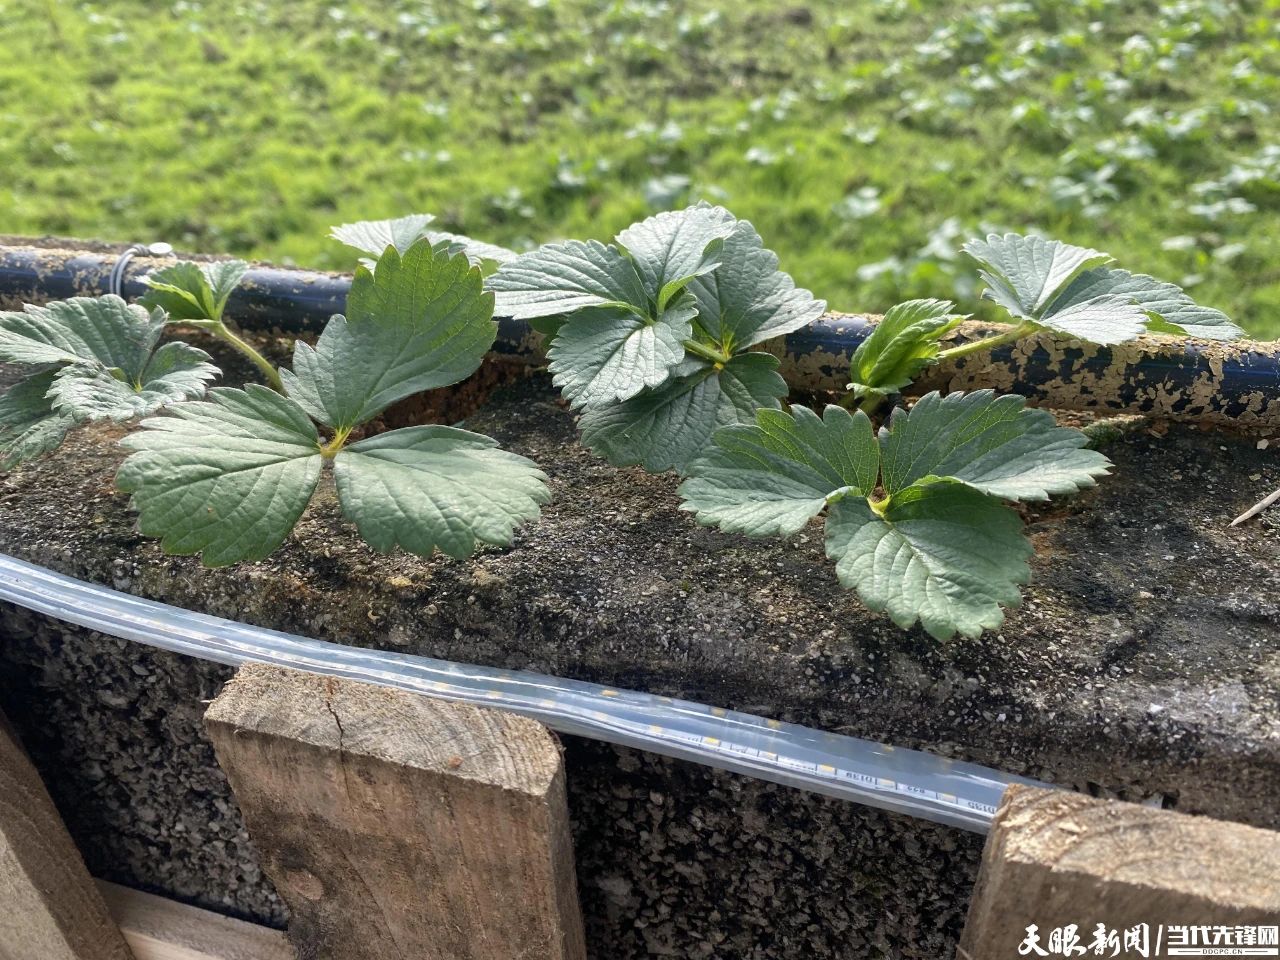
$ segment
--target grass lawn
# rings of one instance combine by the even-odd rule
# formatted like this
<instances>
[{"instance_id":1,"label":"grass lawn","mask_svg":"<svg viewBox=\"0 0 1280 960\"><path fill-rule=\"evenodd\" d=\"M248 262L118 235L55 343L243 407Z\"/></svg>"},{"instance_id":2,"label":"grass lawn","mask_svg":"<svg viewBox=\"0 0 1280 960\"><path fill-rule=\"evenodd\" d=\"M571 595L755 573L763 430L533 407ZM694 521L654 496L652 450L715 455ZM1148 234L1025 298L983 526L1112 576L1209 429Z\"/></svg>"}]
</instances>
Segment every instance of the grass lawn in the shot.
<instances>
[{"instance_id":1,"label":"grass lawn","mask_svg":"<svg viewBox=\"0 0 1280 960\"><path fill-rule=\"evenodd\" d=\"M583 0L357 0L343 5L302 0L0 2L0 232L169 241L182 248L349 269L353 258L325 235L331 223L425 211L441 216L442 227L518 248L565 236L605 238L645 214L705 196L752 220L798 281L839 308L878 311L907 296L945 296L974 309L974 278L955 253L967 236L996 229L1030 230L1110 251L1127 268L1182 282L1199 301L1222 308L1259 338L1280 337L1280 0L946 2L901 0L614 2Z\"/></svg>"}]
</instances>

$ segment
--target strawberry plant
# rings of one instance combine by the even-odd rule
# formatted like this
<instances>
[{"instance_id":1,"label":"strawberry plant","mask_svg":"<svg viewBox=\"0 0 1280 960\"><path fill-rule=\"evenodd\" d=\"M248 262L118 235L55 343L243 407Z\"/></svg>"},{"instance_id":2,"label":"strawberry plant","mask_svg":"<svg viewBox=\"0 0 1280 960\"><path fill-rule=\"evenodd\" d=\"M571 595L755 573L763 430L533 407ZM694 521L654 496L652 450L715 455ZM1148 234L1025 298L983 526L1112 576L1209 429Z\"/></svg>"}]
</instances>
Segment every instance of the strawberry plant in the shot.
<instances>
[{"instance_id":1,"label":"strawberry plant","mask_svg":"<svg viewBox=\"0 0 1280 960\"><path fill-rule=\"evenodd\" d=\"M1198 305L1177 286L1115 267L1105 253L1034 237L994 235L964 245L994 299L1017 321L1007 331L946 348L943 340L964 320L946 300L913 300L893 306L852 355L848 394L821 413L784 404L787 388L763 343L817 320L826 305L793 283L752 226L722 208L703 203L633 224L608 244L567 240L521 255L460 236L431 232L429 215L342 225L332 235L367 255L351 283L347 314L332 317L314 346L297 341L291 369L277 370L224 320L224 307L248 268L240 261L174 264L147 277L146 311L114 297L82 298L0 315L0 361L29 365L29 375L0 398L0 457L7 466L52 448L79 419L149 417L123 442L132 452L118 472L118 487L132 496L141 529L171 553L197 554L211 566L264 558L285 539L331 468L341 510L374 549L468 556L479 543L503 544L550 499L543 475L531 461L499 449L493 440L455 427L418 426L361 436L387 406L409 395L455 383L477 369L495 339L494 308L530 322L545 335L552 379L581 417L583 442L614 464L682 472L681 504L703 524L754 537L791 535L824 514L826 548L840 582L905 629L918 621L932 637L971 636L998 626L1030 576L1030 547L1012 504L1076 492L1106 473L1110 463L1084 437L1016 397L983 391L925 396L873 422L878 406L908 388L928 366L1044 333L1106 345L1129 340L1148 330L1230 340L1242 333L1222 312ZM165 322L204 328L251 358L270 385L203 391L217 371L202 351L178 342L157 346Z\"/></svg>"},{"instance_id":2,"label":"strawberry plant","mask_svg":"<svg viewBox=\"0 0 1280 960\"><path fill-rule=\"evenodd\" d=\"M829 404L821 417L804 407L759 411L755 422L718 430L709 453L692 464L689 478L681 484L682 508L696 513L699 523L754 537L793 535L825 511L826 554L835 561L838 581L856 590L869 609L886 612L903 629L919 621L934 638L945 639L957 632L972 637L1003 622L1001 607L1019 603L1018 586L1029 581L1031 545L1021 533L1021 520L1005 501L1039 500L1092 485L1110 464L1102 454L1084 448L1088 439L1079 431L1057 426L1048 412L1025 409L1023 398L986 391L948 394L928 393L909 412L899 407L877 434L869 415Z\"/></svg>"},{"instance_id":3,"label":"strawberry plant","mask_svg":"<svg viewBox=\"0 0 1280 960\"><path fill-rule=\"evenodd\" d=\"M548 337L549 370L571 405L581 409L582 442L616 466L640 464L648 471L683 470L704 448L717 428L750 421L758 408L779 408L787 390L775 357L756 348L766 341L805 326L822 315L826 305L795 285L749 222L736 219L725 209L702 203L683 210L657 214L620 232L612 244L575 240L547 245L503 263L489 281L499 313L527 320Z\"/></svg>"},{"instance_id":4,"label":"strawberry plant","mask_svg":"<svg viewBox=\"0 0 1280 960\"><path fill-rule=\"evenodd\" d=\"M262 558L279 546L311 499L325 465L331 465L342 510L374 549L467 556L481 543L508 544L516 524L536 517L549 496L543 474L527 459L502 451L491 439L453 427L421 426L350 440L390 404L411 394L455 383L476 370L494 338L493 295L482 290L482 273L459 254L488 258L505 252L452 235L406 239L406 225L356 224L369 245L385 234L377 276L363 266L352 283L347 315L332 317L314 347L297 341L292 370L278 371L223 318L228 299L248 269L243 261L179 262L150 274L141 306L130 306L118 297L80 298L0 315L0 362L28 365L29 374L0 398L0 469L54 449L74 423L92 419L131 420L177 404L165 417L148 417L122 444L134 451L117 473L119 489L131 494L143 533L161 538L167 553L200 553L208 566ZM166 322L203 329L248 356L272 388L215 389L204 402L207 382L219 373L204 352L178 341L157 345ZM425 226L424 218L408 218L413 233Z\"/></svg>"},{"instance_id":5,"label":"strawberry plant","mask_svg":"<svg viewBox=\"0 0 1280 960\"><path fill-rule=\"evenodd\" d=\"M943 350L940 340L963 320L946 301L918 300L895 305L853 354L847 406L827 406L821 417L804 407L758 411L753 422L729 426L714 433L710 450L691 463L681 488L682 508L695 513L699 523L754 537L793 535L819 514L825 514L825 544L840 583L855 590L865 604L907 629L918 621L932 637L974 636L1003 622L1003 607L1019 604L1019 586L1029 581L1031 546L1010 503L1043 500L1093 485L1110 465L1080 431L1057 426L1049 413L1025 409L1023 398L983 392L925 395L910 408L896 407L877 432L870 416L882 401L904 389L931 363L995 348L1044 329L1072 339L1112 345L1133 338L1149 328L1228 340L1243 334L1222 312L1199 306L1174 285L1112 267L1106 253L1009 233L965 245L989 287L987 294L1020 321L1007 332Z\"/></svg>"},{"instance_id":6,"label":"strawberry plant","mask_svg":"<svg viewBox=\"0 0 1280 960\"><path fill-rule=\"evenodd\" d=\"M1110 345L1133 339L1146 331L1189 335L1205 339L1228 340L1242 337L1244 332L1219 310L1199 305L1176 285L1114 267L1109 254L1042 238L1009 233L966 242L963 249L978 265L980 277L989 285L983 296L1005 308L1016 322L1008 331L944 350L938 340L966 318L951 314L952 304L941 301L912 301L894 307L854 353L847 402L857 402L869 411L911 382L928 365L1007 345L1033 333L1045 332L1068 339Z\"/></svg>"},{"instance_id":7,"label":"strawberry plant","mask_svg":"<svg viewBox=\"0 0 1280 960\"><path fill-rule=\"evenodd\" d=\"M508 544L518 523L536 518L549 497L544 476L530 460L498 449L495 440L454 427L430 425L397 429L352 441L352 435L393 403L409 395L455 383L476 370L494 339L493 296L483 290L480 270L424 239L410 243L403 254L391 244L378 257L376 273L361 265L348 295L347 314L332 317L314 347L298 340L291 369L279 371L280 392L256 385L214 389L206 401L181 404L168 415L143 420L140 430L121 441L133 452L118 471L118 487L131 495L143 534L160 538L167 553L199 554L209 567L260 559L274 551L294 527L313 495L325 468L332 469L340 507L367 543L384 553L397 546L425 557L437 549L455 558L470 555L479 543Z\"/></svg>"},{"instance_id":8,"label":"strawberry plant","mask_svg":"<svg viewBox=\"0 0 1280 960\"><path fill-rule=\"evenodd\" d=\"M984 296L1003 306L1020 324L1004 336L1010 341L1030 331L1046 328L1068 337L1100 344L1114 344L1137 337L1147 328L1160 332L1185 334L1208 339L1227 340L1243 337L1243 331L1220 311L1198 305L1176 285L1109 266L1114 261L1107 253L1035 237L1008 234L968 242L963 250L978 263L980 276L989 286Z\"/></svg>"},{"instance_id":9,"label":"strawberry plant","mask_svg":"<svg viewBox=\"0 0 1280 960\"><path fill-rule=\"evenodd\" d=\"M95 298L78 297L41 306L27 305L23 312L0 312L0 362L24 366L26 374L0 398L0 469L6 469L56 448L75 424L93 420L129 420L204 394L206 383L220 373L205 352L182 342L158 343L165 324L165 312L128 305L117 296Z\"/></svg>"}]
</instances>

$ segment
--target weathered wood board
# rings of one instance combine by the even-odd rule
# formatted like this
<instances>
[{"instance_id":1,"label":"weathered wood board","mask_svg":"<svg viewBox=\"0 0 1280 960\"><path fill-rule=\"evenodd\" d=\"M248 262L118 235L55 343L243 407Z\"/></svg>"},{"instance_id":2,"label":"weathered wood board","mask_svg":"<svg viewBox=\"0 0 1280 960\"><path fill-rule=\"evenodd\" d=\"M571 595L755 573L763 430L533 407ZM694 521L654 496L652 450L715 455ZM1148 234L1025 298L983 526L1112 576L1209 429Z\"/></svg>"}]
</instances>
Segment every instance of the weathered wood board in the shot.
<instances>
[{"instance_id":1,"label":"weathered wood board","mask_svg":"<svg viewBox=\"0 0 1280 960\"><path fill-rule=\"evenodd\" d=\"M296 960L296 955L281 931L241 921L172 900L99 880L97 885L110 912L133 952L135 960Z\"/></svg>"},{"instance_id":2,"label":"weathered wood board","mask_svg":"<svg viewBox=\"0 0 1280 960\"><path fill-rule=\"evenodd\" d=\"M384 688L267 667L244 667L209 709L204 720L268 872L292 911L290 938L306 960L432 960L580 960L585 954L565 800L565 776L558 743L541 724L505 713L440 701Z\"/></svg>"},{"instance_id":3,"label":"weathered wood board","mask_svg":"<svg viewBox=\"0 0 1280 960\"><path fill-rule=\"evenodd\" d=\"M1060 791L1014 786L1007 792L988 840L958 957L979 960L1046 955L1076 955L1075 946L1091 951L1099 934L1107 945L1101 955L1110 955L1112 932L1122 950L1127 936L1147 943L1148 956L1167 956L1159 947L1204 945L1204 938L1218 935L1188 928L1229 928L1233 938L1252 935L1233 931L1280 924L1280 833L1242 825Z\"/></svg>"},{"instance_id":4,"label":"weathered wood board","mask_svg":"<svg viewBox=\"0 0 1280 960\"><path fill-rule=\"evenodd\" d=\"M101 898L40 777L30 763L6 719L0 713L0 960L132 960L132 955Z\"/></svg>"}]
</instances>

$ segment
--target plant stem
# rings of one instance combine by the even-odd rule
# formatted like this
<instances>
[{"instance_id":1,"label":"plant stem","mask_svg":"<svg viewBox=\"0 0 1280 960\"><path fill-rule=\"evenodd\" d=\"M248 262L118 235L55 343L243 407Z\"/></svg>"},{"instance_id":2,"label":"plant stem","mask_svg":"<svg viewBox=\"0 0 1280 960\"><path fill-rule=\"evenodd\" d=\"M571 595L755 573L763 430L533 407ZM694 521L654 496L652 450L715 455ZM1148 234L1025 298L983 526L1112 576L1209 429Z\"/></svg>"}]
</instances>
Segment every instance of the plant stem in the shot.
<instances>
[{"instance_id":1,"label":"plant stem","mask_svg":"<svg viewBox=\"0 0 1280 960\"><path fill-rule=\"evenodd\" d=\"M690 340L685 340L683 345L688 352L707 360L723 365L728 364L732 358L728 353L718 350L713 347Z\"/></svg>"},{"instance_id":2,"label":"plant stem","mask_svg":"<svg viewBox=\"0 0 1280 960\"><path fill-rule=\"evenodd\" d=\"M844 408L856 411L860 410L869 416L875 412L887 397L887 393L876 390L868 390L860 396L851 391L846 393L837 403Z\"/></svg>"},{"instance_id":3,"label":"plant stem","mask_svg":"<svg viewBox=\"0 0 1280 960\"><path fill-rule=\"evenodd\" d=\"M282 392L282 384L280 376L276 368L253 347L234 333L222 321L216 321L209 329L215 337L230 345L241 353L257 366L270 386L278 392Z\"/></svg>"},{"instance_id":4,"label":"plant stem","mask_svg":"<svg viewBox=\"0 0 1280 960\"><path fill-rule=\"evenodd\" d=\"M1038 329L1038 324L1032 321L1024 321L1005 333L990 337L969 342L941 351L937 357L937 362L944 362L972 354L993 349L1016 341Z\"/></svg>"},{"instance_id":5,"label":"plant stem","mask_svg":"<svg viewBox=\"0 0 1280 960\"><path fill-rule=\"evenodd\" d=\"M331 460L342 449L353 428L349 427L344 427L336 430L333 438L327 443L321 446L320 451L323 457Z\"/></svg>"},{"instance_id":6,"label":"plant stem","mask_svg":"<svg viewBox=\"0 0 1280 960\"><path fill-rule=\"evenodd\" d=\"M870 416L877 410L886 398L888 394L878 391L872 391L866 395L856 409Z\"/></svg>"}]
</instances>

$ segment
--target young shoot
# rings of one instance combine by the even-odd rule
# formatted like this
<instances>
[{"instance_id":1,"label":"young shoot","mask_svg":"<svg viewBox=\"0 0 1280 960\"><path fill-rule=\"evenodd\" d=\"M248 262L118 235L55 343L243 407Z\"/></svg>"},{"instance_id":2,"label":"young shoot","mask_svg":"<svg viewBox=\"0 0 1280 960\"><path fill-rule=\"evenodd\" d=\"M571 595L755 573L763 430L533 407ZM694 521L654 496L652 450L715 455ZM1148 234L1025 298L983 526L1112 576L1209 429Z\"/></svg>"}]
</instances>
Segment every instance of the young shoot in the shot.
<instances>
[{"instance_id":1,"label":"young shoot","mask_svg":"<svg viewBox=\"0 0 1280 960\"><path fill-rule=\"evenodd\" d=\"M887 397L910 385L922 370L936 361L941 351L939 340L968 317L954 314L951 301L929 300L912 300L893 306L856 349L851 359L850 383L842 405L856 405L869 414Z\"/></svg>"},{"instance_id":2,"label":"young shoot","mask_svg":"<svg viewBox=\"0 0 1280 960\"><path fill-rule=\"evenodd\" d=\"M273 389L280 390L280 377L275 367L231 327L224 319L224 313L229 297L248 271L248 264L239 260L222 260L202 263L181 260L143 278L149 289L138 301L143 306L162 309L167 312L169 322L204 330L231 346L252 362Z\"/></svg>"}]
</instances>

